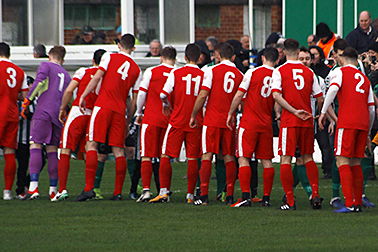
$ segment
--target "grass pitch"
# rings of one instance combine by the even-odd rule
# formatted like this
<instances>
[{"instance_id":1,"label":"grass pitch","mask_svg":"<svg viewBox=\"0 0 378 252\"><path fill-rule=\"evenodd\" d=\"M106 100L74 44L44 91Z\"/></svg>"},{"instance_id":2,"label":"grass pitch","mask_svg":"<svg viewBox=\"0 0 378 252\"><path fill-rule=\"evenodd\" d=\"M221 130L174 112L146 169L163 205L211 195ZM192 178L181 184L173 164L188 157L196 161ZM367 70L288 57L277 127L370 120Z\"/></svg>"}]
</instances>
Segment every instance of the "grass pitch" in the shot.
<instances>
[{"instance_id":1,"label":"grass pitch","mask_svg":"<svg viewBox=\"0 0 378 252\"><path fill-rule=\"evenodd\" d=\"M84 185L84 166L82 161L72 161L68 187L72 199L64 202L53 203L48 200L48 180L46 168L42 173L40 185L41 199L34 201L0 201L0 251L7 251L214 251L378 251L378 208L368 209L359 214L334 214L328 204L331 194L331 180L320 179L320 193L325 198L324 207L319 211L312 210L302 188L298 187L296 191L297 203L297 211L283 212L277 210L283 193L279 179L278 165L272 195L272 208L266 208L256 205L250 208L233 209L215 201L215 180L211 180L210 205L206 207L198 207L184 204L184 198L186 194L185 164L173 164L173 195L171 203L154 205L139 203L129 200L114 202L107 200L83 202L73 202L74 198L80 193ZM106 164L102 186L102 190L108 199L112 195L114 176L114 162L110 161ZM378 203L378 181L369 181L367 192L373 202ZM130 186L130 179L127 175L124 193L126 197ZM236 196L240 196L240 190L237 184ZM262 170L259 168L260 186ZM0 188L3 187L3 178L1 177Z\"/></svg>"}]
</instances>

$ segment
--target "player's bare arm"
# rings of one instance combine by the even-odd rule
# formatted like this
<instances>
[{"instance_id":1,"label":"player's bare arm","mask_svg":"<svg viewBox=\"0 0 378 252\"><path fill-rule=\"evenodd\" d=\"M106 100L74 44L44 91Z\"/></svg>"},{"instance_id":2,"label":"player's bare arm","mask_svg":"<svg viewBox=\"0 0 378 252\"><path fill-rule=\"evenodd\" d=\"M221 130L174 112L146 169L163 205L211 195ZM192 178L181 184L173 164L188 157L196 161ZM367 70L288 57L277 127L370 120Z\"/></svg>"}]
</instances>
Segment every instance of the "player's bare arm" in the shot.
<instances>
[{"instance_id":1,"label":"player's bare arm","mask_svg":"<svg viewBox=\"0 0 378 252\"><path fill-rule=\"evenodd\" d=\"M208 97L209 93L209 91L205 90L201 90L195 102L191 116L190 120L189 125L191 128L195 128L197 126L196 119L195 119L200 109L203 107L207 97Z\"/></svg>"},{"instance_id":2,"label":"player's bare arm","mask_svg":"<svg viewBox=\"0 0 378 252\"><path fill-rule=\"evenodd\" d=\"M60 107L59 116L59 121L63 124L67 116L67 112L66 109L68 105L72 98L74 90L78 87L79 82L78 82L75 80L71 80L70 84L69 85L65 91L62 98L62 102Z\"/></svg>"},{"instance_id":3,"label":"player's bare arm","mask_svg":"<svg viewBox=\"0 0 378 252\"><path fill-rule=\"evenodd\" d=\"M285 109L299 118L303 120L307 120L312 117L311 113L310 113L307 111L300 109L296 109L293 107L283 98L281 93L279 92L273 92L273 97L276 102L283 108Z\"/></svg>"},{"instance_id":4,"label":"player's bare arm","mask_svg":"<svg viewBox=\"0 0 378 252\"><path fill-rule=\"evenodd\" d=\"M236 110L241 103L244 95L245 93L239 90L238 90L233 99L231 105L230 110L229 110L227 119L226 123L227 127L231 130L233 130L234 126L234 116L233 116Z\"/></svg>"},{"instance_id":5,"label":"player's bare arm","mask_svg":"<svg viewBox=\"0 0 378 252\"><path fill-rule=\"evenodd\" d=\"M90 81L88 84L88 85L80 98L79 106L82 112L84 112L85 108L85 99L87 95L95 89L102 78L104 75L106 73L99 69L94 76Z\"/></svg>"}]
</instances>

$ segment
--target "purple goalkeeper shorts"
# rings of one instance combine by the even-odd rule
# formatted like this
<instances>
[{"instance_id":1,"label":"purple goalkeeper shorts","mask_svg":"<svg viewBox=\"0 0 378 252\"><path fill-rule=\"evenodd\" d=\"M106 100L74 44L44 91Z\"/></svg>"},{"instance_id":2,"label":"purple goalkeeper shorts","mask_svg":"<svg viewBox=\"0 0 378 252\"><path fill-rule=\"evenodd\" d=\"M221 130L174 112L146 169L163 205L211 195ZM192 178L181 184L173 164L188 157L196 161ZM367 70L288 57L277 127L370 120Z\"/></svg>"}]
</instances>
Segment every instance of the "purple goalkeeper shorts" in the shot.
<instances>
[{"instance_id":1,"label":"purple goalkeeper shorts","mask_svg":"<svg viewBox=\"0 0 378 252\"><path fill-rule=\"evenodd\" d=\"M60 141L61 131L62 128L52 123L51 121L47 120L36 119L32 119L31 123L30 136L30 143L44 144L49 145L59 146Z\"/></svg>"}]
</instances>

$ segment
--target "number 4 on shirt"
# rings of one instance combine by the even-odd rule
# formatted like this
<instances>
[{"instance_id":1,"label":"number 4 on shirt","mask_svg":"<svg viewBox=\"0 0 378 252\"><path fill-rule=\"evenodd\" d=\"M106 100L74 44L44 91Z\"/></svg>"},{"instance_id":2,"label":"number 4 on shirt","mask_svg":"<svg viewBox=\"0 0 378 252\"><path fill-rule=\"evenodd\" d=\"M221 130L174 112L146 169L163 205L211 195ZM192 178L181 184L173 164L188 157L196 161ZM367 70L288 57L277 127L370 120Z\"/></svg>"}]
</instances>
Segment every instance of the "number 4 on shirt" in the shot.
<instances>
[{"instance_id":1,"label":"number 4 on shirt","mask_svg":"<svg viewBox=\"0 0 378 252\"><path fill-rule=\"evenodd\" d=\"M117 73L121 74L121 79L124 80L128 77L128 71L130 67L130 63L127 61L126 61L118 68Z\"/></svg>"}]
</instances>

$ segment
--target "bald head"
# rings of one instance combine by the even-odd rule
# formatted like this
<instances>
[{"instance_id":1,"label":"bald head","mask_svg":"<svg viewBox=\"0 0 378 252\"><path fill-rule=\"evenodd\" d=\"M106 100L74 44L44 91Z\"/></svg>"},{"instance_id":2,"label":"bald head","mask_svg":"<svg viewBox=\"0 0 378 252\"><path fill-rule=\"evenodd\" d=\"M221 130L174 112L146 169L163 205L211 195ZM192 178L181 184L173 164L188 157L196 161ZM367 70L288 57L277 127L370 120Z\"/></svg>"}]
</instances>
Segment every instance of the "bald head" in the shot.
<instances>
[{"instance_id":1,"label":"bald head","mask_svg":"<svg viewBox=\"0 0 378 252\"><path fill-rule=\"evenodd\" d=\"M367 31L368 31L371 24L371 17L369 12L367 11L363 11L360 13L359 20L359 26L360 26L362 30Z\"/></svg>"}]
</instances>

